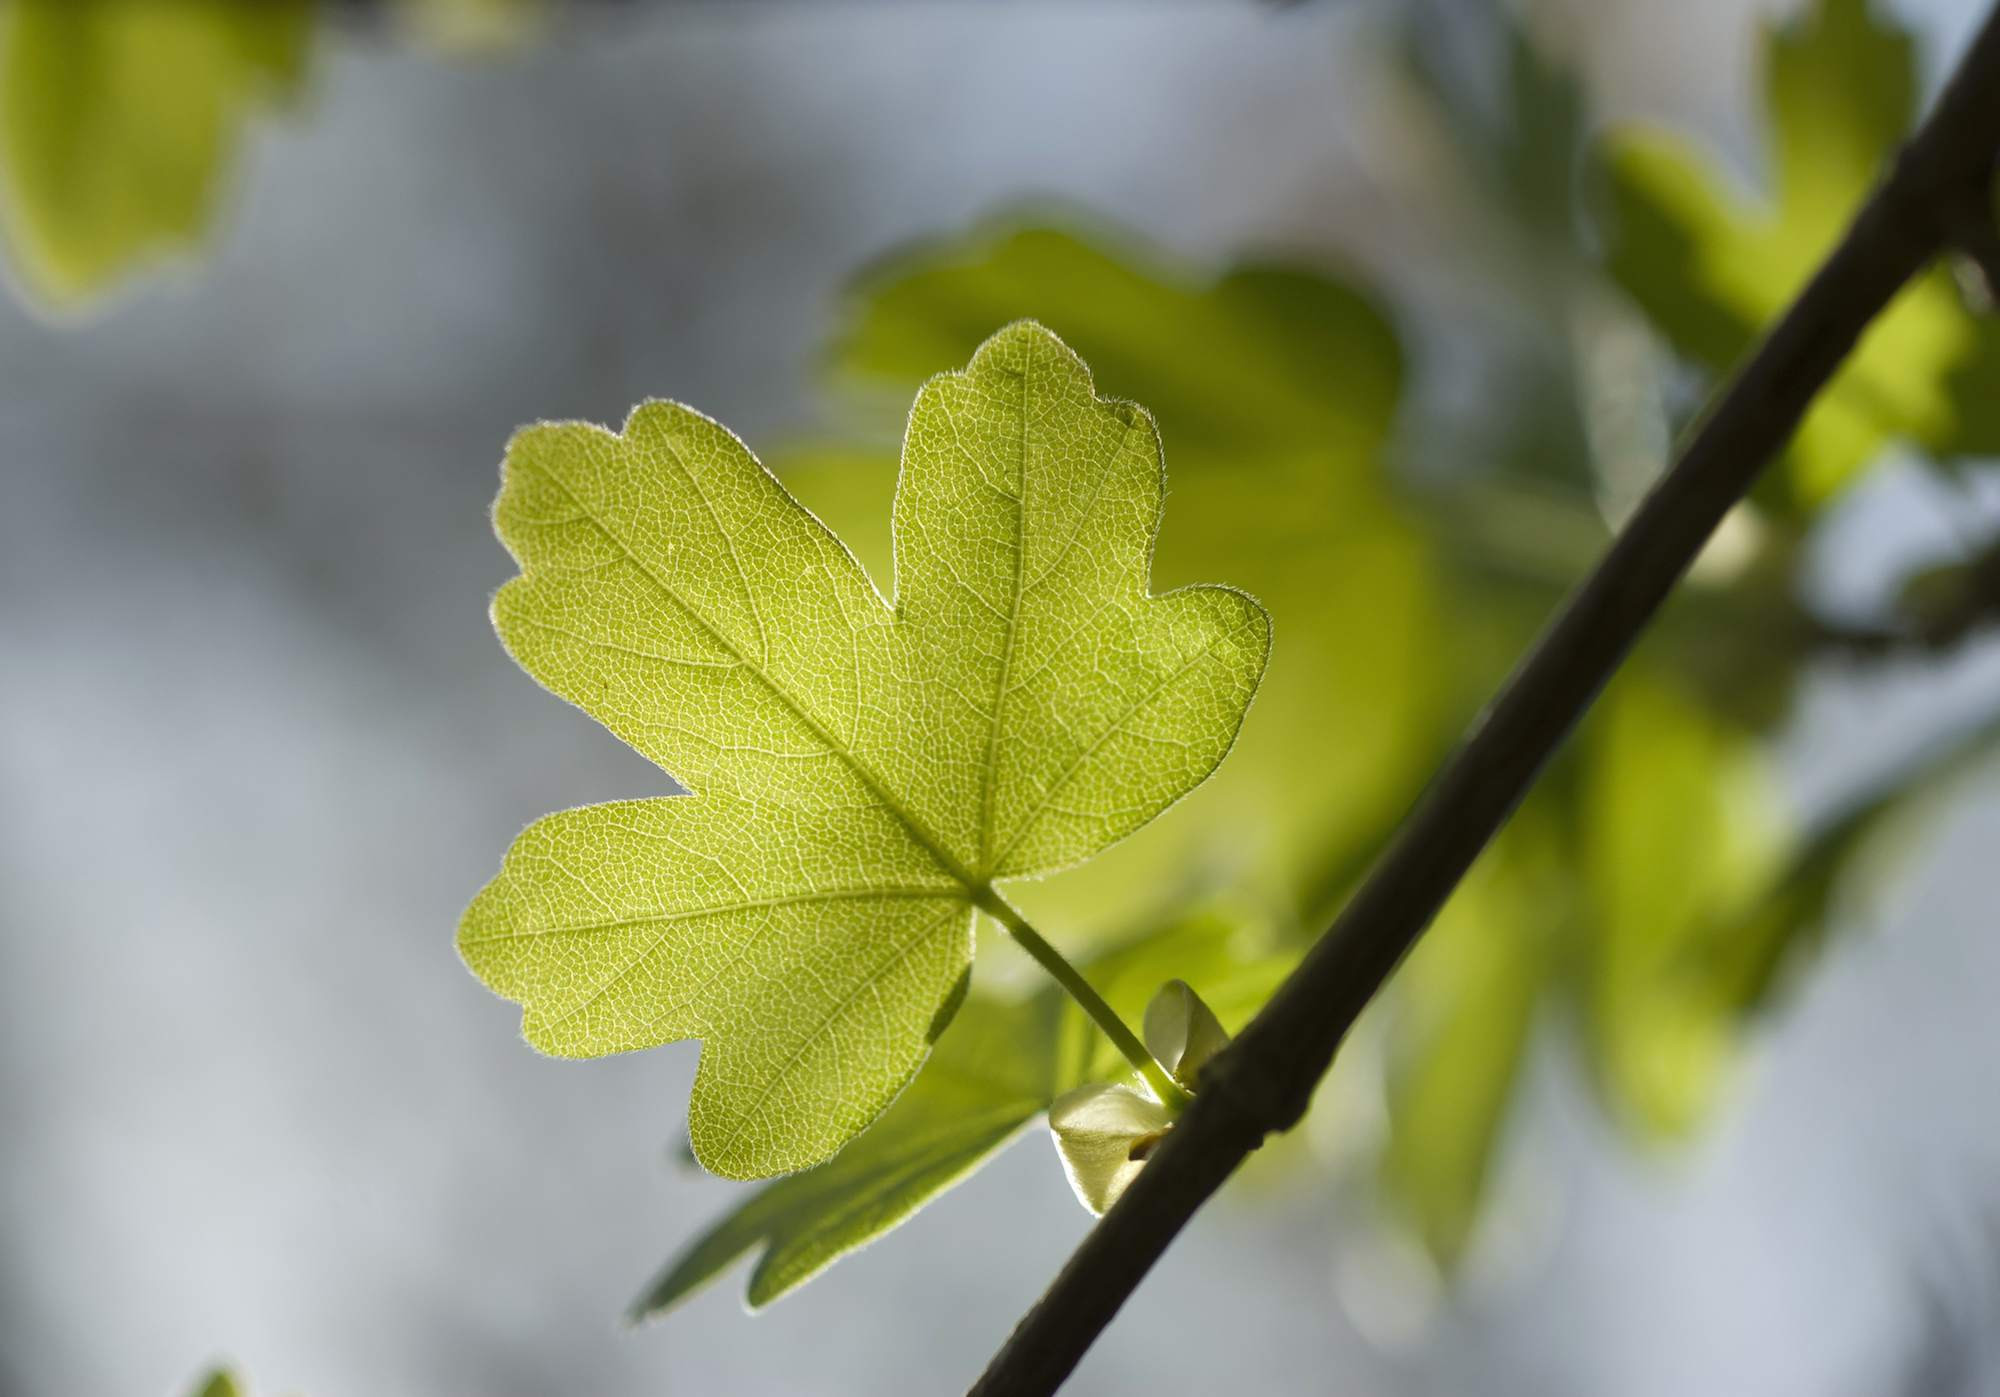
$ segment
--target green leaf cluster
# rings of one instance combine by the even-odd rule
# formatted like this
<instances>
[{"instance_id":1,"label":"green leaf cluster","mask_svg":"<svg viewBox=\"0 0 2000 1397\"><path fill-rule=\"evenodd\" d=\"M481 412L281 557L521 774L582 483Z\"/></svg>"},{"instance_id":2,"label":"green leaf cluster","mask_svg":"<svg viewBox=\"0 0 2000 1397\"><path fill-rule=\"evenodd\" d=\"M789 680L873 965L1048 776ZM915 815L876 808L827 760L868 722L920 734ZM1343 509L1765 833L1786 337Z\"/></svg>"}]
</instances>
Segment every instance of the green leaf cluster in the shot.
<instances>
[{"instance_id":1,"label":"green leaf cluster","mask_svg":"<svg viewBox=\"0 0 2000 1397\"><path fill-rule=\"evenodd\" d=\"M1912 42L1871 0L1821 0L1787 26L1767 34L1762 57L1762 89L1769 136L1763 193L1752 195L1681 137L1664 131L1627 127L1610 132L1601 155L1607 195L1608 268L1680 353L1718 376L1739 360L1795 295L1843 231L1914 121L1917 85ZM1906 440L1939 457L2000 452L2000 330L1969 313L1947 269L1938 266L1918 279L1871 325L1854 353L1807 414L1769 504L1810 511L1850 483L1888 440Z\"/></svg>"}]
</instances>

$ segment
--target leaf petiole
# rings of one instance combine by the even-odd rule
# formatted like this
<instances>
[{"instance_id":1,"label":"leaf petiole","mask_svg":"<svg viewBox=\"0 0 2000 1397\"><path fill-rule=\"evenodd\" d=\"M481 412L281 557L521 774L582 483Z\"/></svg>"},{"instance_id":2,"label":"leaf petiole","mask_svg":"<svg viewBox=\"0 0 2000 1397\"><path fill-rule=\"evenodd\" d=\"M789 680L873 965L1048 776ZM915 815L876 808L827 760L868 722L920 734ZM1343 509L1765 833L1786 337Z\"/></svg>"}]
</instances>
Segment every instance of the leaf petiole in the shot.
<instances>
[{"instance_id":1,"label":"leaf petiole","mask_svg":"<svg viewBox=\"0 0 2000 1397\"><path fill-rule=\"evenodd\" d=\"M1160 1102L1175 1116L1183 1112L1193 1099L1173 1078L1086 979L1007 902L990 885L974 890L974 904L1003 925L1017 943L1041 965L1097 1025L1146 1082Z\"/></svg>"}]
</instances>

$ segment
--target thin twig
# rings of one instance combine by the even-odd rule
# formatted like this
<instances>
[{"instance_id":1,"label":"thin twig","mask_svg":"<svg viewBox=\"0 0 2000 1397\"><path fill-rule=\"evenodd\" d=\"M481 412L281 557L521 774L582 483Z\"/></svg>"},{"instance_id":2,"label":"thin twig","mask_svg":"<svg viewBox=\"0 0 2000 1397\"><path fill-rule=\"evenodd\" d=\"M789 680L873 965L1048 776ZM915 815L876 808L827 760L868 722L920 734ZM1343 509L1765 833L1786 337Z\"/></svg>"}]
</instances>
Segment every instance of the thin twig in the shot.
<instances>
[{"instance_id":1,"label":"thin twig","mask_svg":"<svg viewBox=\"0 0 2000 1397\"><path fill-rule=\"evenodd\" d=\"M1969 189L1985 198L2000 143L2000 5L1984 23L1936 107L1820 270L1735 378L1682 453L1417 803L1371 874L1316 946L1234 1044L1210 1063L1193 1104L1114 1208L1097 1224L1042 1298L1016 1328L972 1391L985 1396L1051 1393L1058 1387L1194 1212L1268 1134L1295 1125L1349 1028L1435 914L1618 664L1729 509L1742 499L1860 336L1901 287L1965 232L1958 226Z\"/></svg>"}]
</instances>

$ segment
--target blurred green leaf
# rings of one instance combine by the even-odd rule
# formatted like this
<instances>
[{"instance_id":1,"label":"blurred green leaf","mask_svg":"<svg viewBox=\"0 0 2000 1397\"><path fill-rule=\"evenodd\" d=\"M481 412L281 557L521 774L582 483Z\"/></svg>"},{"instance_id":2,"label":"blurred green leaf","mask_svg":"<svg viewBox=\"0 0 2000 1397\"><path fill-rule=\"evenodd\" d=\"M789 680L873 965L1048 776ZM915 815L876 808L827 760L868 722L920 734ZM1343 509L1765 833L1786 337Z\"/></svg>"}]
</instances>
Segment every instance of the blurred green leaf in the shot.
<instances>
[{"instance_id":1,"label":"blurred green leaf","mask_svg":"<svg viewBox=\"0 0 2000 1397\"><path fill-rule=\"evenodd\" d=\"M1082 869L1019 892L1031 913L1105 933L1131 924L1135 890L1152 888L1167 903L1196 888L1259 889L1284 916L1317 915L1328 899L1327 874L1373 843L1385 819L1403 804L1441 741L1451 702L1435 557L1385 479L1380 454L1397 405L1402 365L1394 331L1366 298L1336 278L1299 268L1249 265L1213 281L1114 240L1003 220L887 259L861 280L831 362L849 389L888 385L879 401L960 359L994 322L1039 316L1089 359L1102 391L1155 407L1166 443L1171 508L1156 546L1155 579L1163 587L1225 575L1265 603L1279 635L1257 702L1229 762L1205 786L1152 826ZM850 519L888 491L893 459L836 446L780 460L779 468L804 501L840 529L879 579L888 567L882 540L851 531Z\"/></svg>"},{"instance_id":2,"label":"blurred green leaf","mask_svg":"<svg viewBox=\"0 0 2000 1397\"><path fill-rule=\"evenodd\" d=\"M1149 1052L1184 1088L1195 1089L1202 1068L1228 1044L1230 1037L1211 1008L1185 980L1177 977L1166 982L1147 1004L1143 1020L1143 1040Z\"/></svg>"},{"instance_id":3,"label":"blurred green leaf","mask_svg":"<svg viewBox=\"0 0 2000 1397\"><path fill-rule=\"evenodd\" d=\"M1745 198L1715 165L1677 136L1630 127L1609 134L1602 157L1610 191L1608 267L1681 353L1718 375L1729 370L1792 299L1838 238L1893 154L1913 117L1915 76L1909 37L1862 0L1823 0L1788 29L1771 34L1764 48L1764 92L1769 131L1769 199ZM1792 506L1811 509L1844 487L1889 438L1907 438L1939 456L2000 450L2000 333L1968 314L1946 270L1937 267L1912 284L1874 324L1808 414L1790 451L1784 482Z\"/></svg>"},{"instance_id":4,"label":"blurred green leaf","mask_svg":"<svg viewBox=\"0 0 2000 1397\"><path fill-rule=\"evenodd\" d=\"M190 1390L189 1397L248 1397L249 1389L244 1379L233 1370L225 1366L218 1366L195 1380L195 1386Z\"/></svg>"},{"instance_id":5,"label":"blurred green leaf","mask_svg":"<svg viewBox=\"0 0 2000 1397\"><path fill-rule=\"evenodd\" d=\"M1684 974L1684 966L1717 926L1739 923L1767 897L1787 866L1792 830L1761 744L1690 699L1671 678L1638 664L1615 678L1586 729L1575 816L1581 865L1586 1017L1600 1075L1612 1100L1652 1132L1686 1132L1706 1107L1726 1065L1740 1003L1712 979Z\"/></svg>"},{"instance_id":6,"label":"blurred green leaf","mask_svg":"<svg viewBox=\"0 0 2000 1397\"><path fill-rule=\"evenodd\" d=\"M395 0L401 20L418 40L455 52L485 53L517 46L535 35L548 20L547 0Z\"/></svg>"},{"instance_id":7,"label":"blurred green leaf","mask_svg":"<svg viewBox=\"0 0 2000 1397\"><path fill-rule=\"evenodd\" d=\"M1901 844L1895 833L1921 821L1924 813L1957 781L1982 773L2000 737L2000 714L1951 731L1927 745L1905 764L1883 776L1831 817L1786 846L1785 856L1761 894L1730 916L1716 920L1692 946L1676 973L1683 981L1703 984L1705 993L1741 1014L1765 1005L1785 969L1822 939L1837 895L1888 846Z\"/></svg>"},{"instance_id":8,"label":"blurred green leaf","mask_svg":"<svg viewBox=\"0 0 2000 1397\"><path fill-rule=\"evenodd\" d=\"M1395 38L1396 55L1431 115L1438 119L1463 172L1476 179L1486 197L1523 231L1544 242L1537 255L1572 256L1577 229L1576 193L1587 128L1586 93L1576 74L1543 50L1509 6L1466 9L1447 0L1403 6ZM1468 48L1499 51L1499 102L1479 100L1486 85L1459 71L1451 60L1461 52L1439 38L1445 27Z\"/></svg>"},{"instance_id":9,"label":"blurred green leaf","mask_svg":"<svg viewBox=\"0 0 2000 1397\"><path fill-rule=\"evenodd\" d=\"M1472 869L1394 980L1385 1005L1389 1133L1380 1164L1384 1190L1442 1268L1456 1262L1472 1232L1495 1147L1553 960L1552 951L1568 916L1565 870L1546 817L1535 805L1520 813Z\"/></svg>"},{"instance_id":10,"label":"blurred green leaf","mask_svg":"<svg viewBox=\"0 0 2000 1397\"><path fill-rule=\"evenodd\" d=\"M55 306L72 306L104 291L148 263L195 248L206 235L222 194L225 174L246 119L257 107L295 94L302 80L313 17L312 0L172 0L14 0L0 9L0 211L20 276L31 291Z\"/></svg>"},{"instance_id":11,"label":"blurred green leaf","mask_svg":"<svg viewBox=\"0 0 2000 1397\"><path fill-rule=\"evenodd\" d=\"M1396 336L1375 305L1349 285L1303 268L1256 264L1210 282L1149 255L1108 230L1094 238L1004 215L963 236L914 247L883 260L856 281L846 328L836 335L830 362L854 381L906 386L962 359L997 324L1024 317L1048 322L1087 359L1104 388L1151 404L1174 456L1221 454L1248 470L1311 439L1326 460L1348 460L1350 470L1371 471L1398 400L1403 370Z\"/></svg>"}]
</instances>

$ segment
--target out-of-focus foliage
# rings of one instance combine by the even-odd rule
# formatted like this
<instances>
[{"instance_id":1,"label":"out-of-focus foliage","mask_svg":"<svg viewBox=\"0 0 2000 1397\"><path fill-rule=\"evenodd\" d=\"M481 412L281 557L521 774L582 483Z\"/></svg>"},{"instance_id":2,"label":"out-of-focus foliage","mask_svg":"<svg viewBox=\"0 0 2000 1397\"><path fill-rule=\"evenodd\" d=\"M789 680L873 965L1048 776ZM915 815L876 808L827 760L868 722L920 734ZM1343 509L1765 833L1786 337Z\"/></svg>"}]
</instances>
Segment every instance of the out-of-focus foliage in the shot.
<instances>
[{"instance_id":1,"label":"out-of-focus foliage","mask_svg":"<svg viewBox=\"0 0 2000 1397\"><path fill-rule=\"evenodd\" d=\"M1575 809L1587 954L1585 998L1596 1061L1619 1101L1654 1128L1677 1131L1692 1123L1708 1102L1717 1073L1726 1063L1735 1006L1722 986L1693 972L1689 947L1710 926L1739 922L1768 889L1782 864L1786 826L1764 755L1753 739L1695 703L1667 678L1642 665L1623 672L1608 690L1586 731Z\"/></svg>"},{"instance_id":2,"label":"out-of-focus foliage","mask_svg":"<svg viewBox=\"0 0 2000 1397\"><path fill-rule=\"evenodd\" d=\"M228 1367L218 1366L195 1380L195 1384L189 1391L189 1397L249 1397L249 1387L238 1373Z\"/></svg>"},{"instance_id":3,"label":"out-of-focus foliage","mask_svg":"<svg viewBox=\"0 0 2000 1397\"><path fill-rule=\"evenodd\" d=\"M1453 1257L1463 1248L1476 1221L1490 1155L1556 954L1558 932L1573 920L1567 903L1575 896L1546 817L1533 809L1517 819L1478 863L1400 972L1386 1015L1386 1097L1390 1118L1381 1164L1384 1190L1434 1256Z\"/></svg>"},{"instance_id":4,"label":"out-of-focus foliage","mask_svg":"<svg viewBox=\"0 0 2000 1397\"><path fill-rule=\"evenodd\" d=\"M1769 134L1763 196L1753 196L1684 139L1666 132L1624 128L1609 135L1602 158L1608 186L1608 266L1679 352L1716 374L1727 370L1791 301L1849 221L1913 121L1916 85L1912 43L1870 0L1824 0L1766 39L1762 79ZM2000 452L2000 331L1969 314L1946 269L1938 266L1916 280L1874 324L1803 422L1779 489L1765 491L1765 502L1810 510L1850 482L1889 438L1907 439L1940 456Z\"/></svg>"},{"instance_id":5,"label":"out-of-focus foliage","mask_svg":"<svg viewBox=\"0 0 2000 1397\"><path fill-rule=\"evenodd\" d=\"M227 171L248 117L260 107L291 97L302 82L314 11L311 0L173 0L12 0L0 8L0 212L20 277L32 294L56 307L74 306L107 290L146 264L190 251L205 238L223 194Z\"/></svg>"},{"instance_id":6,"label":"out-of-focus foliage","mask_svg":"<svg viewBox=\"0 0 2000 1397\"><path fill-rule=\"evenodd\" d=\"M535 36L547 21L547 0L400 0L397 11L402 22L419 41L457 52L486 52L515 46Z\"/></svg>"},{"instance_id":7,"label":"out-of-focus foliage","mask_svg":"<svg viewBox=\"0 0 2000 1397\"><path fill-rule=\"evenodd\" d=\"M294 102L305 82L317 19L330 11L317 0L0 0L0 216L16 277L30 299L59 311L84 307L161 263L192 255L217 236L235 157L260 111ZM453 53L487 53L520 44L541 31L547 0L390 0L393 19L410 40Z\"/></svg>"}]
</instances>

